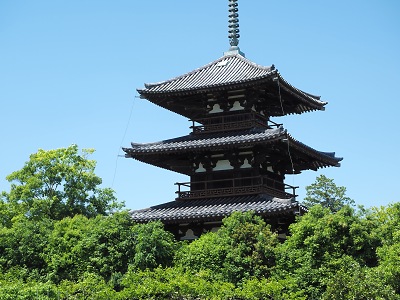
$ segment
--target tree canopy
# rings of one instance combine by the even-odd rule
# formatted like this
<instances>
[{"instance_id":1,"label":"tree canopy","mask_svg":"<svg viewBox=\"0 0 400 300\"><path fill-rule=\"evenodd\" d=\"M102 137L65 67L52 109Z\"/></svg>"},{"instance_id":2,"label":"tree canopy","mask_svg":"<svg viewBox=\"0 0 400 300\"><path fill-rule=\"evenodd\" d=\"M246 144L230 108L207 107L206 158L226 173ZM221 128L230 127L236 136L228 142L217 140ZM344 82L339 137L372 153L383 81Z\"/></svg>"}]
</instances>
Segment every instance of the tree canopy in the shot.
<instances>
[{"instance_id":1,"label":"tree canopy","mask_svg":"<svg viewBox=\"0 0 400 300\"><path fill-rule=\"evenodd\" d=\"M52 150L41 150L31 155L29 159L21 169L10 174L7 179L11 184L11 189L9 193L3 192L3 202L9 202L11 214L23 213L33 219L39 219L45 217L52 219L59 220L79 214L89 217L94 217L99 214L104 215L123 206L116 201L114 193L110 188L99 188L103 180L94 173L96 162L87 158L95 151L91 149L84 149L80 152L77 145L72 145L68 147Z\"/></svg>"},{"instance_id":2,"label":"tree canopy","mask_svg":"<svg viewBox=\"0 0 400 300\"><path fill-rule=\"evenodd\" d=\"M306 214L298 217L289 228L290 233L286 240L280 241L265 220L253 212L235 213L226 218L218 231L205 233L193 242L176 241L171 233L165 230L161 221L135 225L127 211L122 211L111 190L98 188L102 180L94 174L95 162L87 158L93 150L83 150L80 154L76 145L67 148L47 151L41 150L34 154L21 170L13 173L7 178L12 182L10 192L3 192L0 201L0 299L130 299L180 299L251 300L264 299L287 300L324 299L400 299L400 202L384 207L357 210L346 204L354 204L345 195L345 188L336 186L332 180L321 176L307 189L310 208Z\"/></svg>"},{"instance_id":3,"label":"tree canopy","mask_svg":"<svg viewBox=\"0 0 400 300\"><path fill-rule=\"evenodd\" d=\"M324 174L317 177L315 182L309 186L306 187L306 196L304 199L303 204L309 208L317 204L319 204L329 209L333 212L336 212L346 205L353 206L355 202L354 200L346 196L346 187L336 185L333 179L327 178Z\"/></svg>"}]
</instances>

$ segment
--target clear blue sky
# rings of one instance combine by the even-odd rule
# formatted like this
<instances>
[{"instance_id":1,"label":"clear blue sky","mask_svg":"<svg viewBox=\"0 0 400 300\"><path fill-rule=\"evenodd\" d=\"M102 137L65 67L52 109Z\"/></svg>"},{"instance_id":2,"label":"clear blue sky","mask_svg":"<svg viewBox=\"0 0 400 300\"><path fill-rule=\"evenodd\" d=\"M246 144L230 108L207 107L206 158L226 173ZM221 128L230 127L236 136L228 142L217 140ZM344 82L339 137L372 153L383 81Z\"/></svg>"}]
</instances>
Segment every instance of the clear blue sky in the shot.
<instances>
[{"instance_id":1,"label":"clear blue sky","mask_svg":"<svg viewBox=\"0 0 400 300\"><path fill-rule=\"evenodd\" d=\"M96 148L93 158L98 162L96 173L103 178L103 187L113 187L118 198L126 202L127 208L138 209L173 200L175 196L174 182L188 180L184 176L118 156L123 154L120 146L129 146L130 142L151 142L188 134L190 124L186 119L137 98L136 88L143 88L143 83L161 81L187 72L219 58L228 49L227 28L227 0L119 1L88 0L84 1L4 0L0 2L0 139L0 190L10 190L5 176L21 168L30 155L40 149L52 149L78 144L80 148ZM395 0L276 1L260 0L240 1L240 46L247 58L261 65L275 64L282 76L294 86L310 93L320 95L328 104L325 111L285 117L284 126L295 138L318 150L336 152L337 156L344 157L341 167L310 171L287 179L287 184L300 185L299 200L305 195L304 187L314 182L317 175L324 174L347 188L349 194L357 203L370 207L400 201L398 152L400 147L399 100L400 72L400 2Z\"/></svg>"}]
</instances>

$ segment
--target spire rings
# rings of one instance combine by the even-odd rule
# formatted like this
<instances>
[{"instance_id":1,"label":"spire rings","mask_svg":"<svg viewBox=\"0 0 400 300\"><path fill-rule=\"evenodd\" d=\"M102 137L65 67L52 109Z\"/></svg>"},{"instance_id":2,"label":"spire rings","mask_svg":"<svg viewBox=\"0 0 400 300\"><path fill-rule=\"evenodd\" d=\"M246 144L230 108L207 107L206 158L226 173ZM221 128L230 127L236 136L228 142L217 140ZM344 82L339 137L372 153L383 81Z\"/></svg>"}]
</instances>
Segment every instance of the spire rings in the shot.
<instances>
[{"instance_id":1,"label":"spire rings","mask_svg":"<svg viewBox=\"0 0 400 300\"><path fill-rule=\"evenodd\" d=\"M239 21L238 16L239 18L238 9L238 5L237 0L229 0L229 5L228 3L229 9L229 23L228 27L229 29L228 31L229 35L228 36L230 41L230 45L233 46L238 46L239 42L239 36L240 38L239 31Z\"/></svg>"}]
</instances>

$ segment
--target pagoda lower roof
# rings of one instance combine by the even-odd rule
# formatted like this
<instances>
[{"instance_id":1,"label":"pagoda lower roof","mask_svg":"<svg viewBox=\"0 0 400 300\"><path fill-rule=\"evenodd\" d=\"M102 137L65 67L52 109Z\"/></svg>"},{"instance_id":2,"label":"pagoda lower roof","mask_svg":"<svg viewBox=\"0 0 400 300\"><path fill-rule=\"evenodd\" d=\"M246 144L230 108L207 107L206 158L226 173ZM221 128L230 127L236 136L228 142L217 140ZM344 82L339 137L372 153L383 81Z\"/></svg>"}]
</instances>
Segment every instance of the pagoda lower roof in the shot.
<instances>
[{"instance_id":1,"label":"pagoda lower roof","mask_svg":"<svg viewBox=\"0 0 400 300\"><path fill-rule=\"evenodd\" d=\"M145 84L145 89L137 89L141 97L170 110L194 119L196 114L187 109L186 110L171 103L182 101L187 104L194 105L200 101L195 95L239 89L244 89L253 87L257 87L261 89L273 89L275 94L274 98L278 97L278 85L275 81L279 81L281 91L292 98L290 106L285 107L285 114L296 113L301 113L314 110L323 110L327 102L321 101L319 96L312 95L296 88L283 79L273 65L268 67L259 65L251 61L239 54L228 54L204 66L182 75L165 81ZM193 104L190 99L194 101Z\"/></svg>"},{"instance_id":2,"label":"pagoda lower roof","mask_svg":"<svg viewBox=\"0 0 400 300\"><path fill-rule=\"evenodd\" d=\"M264 216L283 215L293 214L297 212L305 212L307 209L296 201L289 199L281 199L262 194L262 195L239 196L203 199L196 199L181 201L177 200L140 210L134 210L130 211L130 215L135 222L142 223L159 220L166 224L179 224L193 222L219 221L235 212L241 212L254 211L256 214Z\"/></svg>"},{"instance_id":3,"label":"pagoda lower roof","mask_svg":"<svg viewBox=\"0 0 400 300\"><path fill-rule=\"evenodd\" d=\"M194 152L198 153L206 151L225 151L230 149L251 147L257 145L265 145L274 143L277 147L283 151L287 151L287 141L291 150L292 154L299 153L307 158L308 163L307 167L315 170L322 167L331 166L340 166L341 157L335 157L335 152L324 152L318 151L298 141L289 135L285 129L281 127L275 129L255 128L237 131L216 133L204 134L199 135L193 134L159 142L142 144L136 143L132 143L130 148L123 148L126 157L130 157L145 162L167 169L172 169L166 165L169 163L162 158L158 159L153 159L157 156ZM304 165L299 167L298 171L306 169ZM294 163L296 166L296 157L293 157Z\"/></svg>"}]
</instances>

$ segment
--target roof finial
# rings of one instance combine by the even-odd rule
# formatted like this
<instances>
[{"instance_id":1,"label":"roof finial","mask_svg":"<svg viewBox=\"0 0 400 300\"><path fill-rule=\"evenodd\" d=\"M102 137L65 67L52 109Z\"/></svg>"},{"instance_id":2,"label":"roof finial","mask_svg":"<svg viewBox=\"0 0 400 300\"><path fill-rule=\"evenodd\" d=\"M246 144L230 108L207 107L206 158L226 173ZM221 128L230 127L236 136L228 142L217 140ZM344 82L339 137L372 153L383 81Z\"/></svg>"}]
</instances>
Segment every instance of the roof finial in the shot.
<instances>
[{"instance_id":1,"label":"roof finial","mask_svg":"<svg viewBox=\"0 0 400 300\"><path fill-rule=\"evenodd\" d=\"M223 53L227 55L234 53L240 54L240 55L244 56L244 52L243 54L238 47L240 34L239 33L239 22L238 5L237 0L229 0L229 22L228 29L229 27L228 33L229 41L231 46L228 52Z\"/></svg>"}]
</instances>

